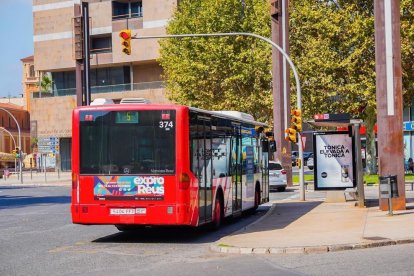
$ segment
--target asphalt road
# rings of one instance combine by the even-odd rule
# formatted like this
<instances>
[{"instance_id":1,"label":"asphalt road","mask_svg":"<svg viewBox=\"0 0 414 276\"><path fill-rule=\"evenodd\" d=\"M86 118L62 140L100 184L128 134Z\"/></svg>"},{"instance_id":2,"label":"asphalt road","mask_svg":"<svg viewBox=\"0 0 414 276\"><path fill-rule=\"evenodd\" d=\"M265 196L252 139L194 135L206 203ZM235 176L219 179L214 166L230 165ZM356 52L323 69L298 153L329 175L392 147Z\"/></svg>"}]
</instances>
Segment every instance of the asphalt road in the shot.
<instances>
[{"instance_id":1,"label":"asphalt road","mask_svg":"<svg viewBox=\"0 0 414 276\"><path fill-rule=\"evenodd\" d=\"M69 187L14 187L0 186L0 275L178 275L333 275L374 275L379 274L412 275L412 260L414 256L414 245L407 245L310 255L229 255L210 252L209 245L224 236L242 228L260 218L269 209L270 205L261 206L258 212L253 215L227 221L220 231L212 232L205 229L149 229L134 233L122 233L112 226L89 226L75 225L71 223L69 209L70 204ZM299 195L296 187L283 193L271 193L271 200L290 200ZM323 196L323 193L309 191L306 196Z\"/></svg>"}]
</instances>

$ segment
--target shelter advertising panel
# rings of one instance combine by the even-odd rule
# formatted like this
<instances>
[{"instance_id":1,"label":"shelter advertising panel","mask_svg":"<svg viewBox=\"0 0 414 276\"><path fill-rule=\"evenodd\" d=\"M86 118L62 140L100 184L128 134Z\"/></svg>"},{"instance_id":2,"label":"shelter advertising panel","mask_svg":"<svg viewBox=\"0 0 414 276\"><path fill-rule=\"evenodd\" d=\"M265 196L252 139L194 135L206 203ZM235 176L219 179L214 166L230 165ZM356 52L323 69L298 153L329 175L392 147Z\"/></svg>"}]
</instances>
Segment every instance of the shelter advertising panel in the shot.
<instances>
[{"instance_id":1,"label":"shelter advertising panel","mask_svg":"<svg viewBox=\"0 0 414 276\"><path fill-rule=\"evenodd\" d=\"M341 132L318 132L313 134L314 144L314 168L315 166L314 172L315 190L330 190L351 188L356 186L356 176L354 154L355 143L353 138L349 132L339 131Z\"/></svg>"}]
</instances>

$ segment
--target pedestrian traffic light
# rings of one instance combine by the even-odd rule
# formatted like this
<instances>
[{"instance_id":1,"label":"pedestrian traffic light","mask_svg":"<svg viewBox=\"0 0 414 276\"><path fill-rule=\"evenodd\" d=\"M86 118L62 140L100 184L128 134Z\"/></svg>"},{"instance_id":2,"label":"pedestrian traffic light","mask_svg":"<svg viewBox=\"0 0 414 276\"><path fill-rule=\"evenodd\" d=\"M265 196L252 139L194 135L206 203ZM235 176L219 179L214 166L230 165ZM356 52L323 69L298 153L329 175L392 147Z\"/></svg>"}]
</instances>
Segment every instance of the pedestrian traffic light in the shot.
<instances>
[{"instance_id":1,"label":"pedestrian traffic light","mask_svg":"<svg viewBox=\"0 0 414 276\"><path fill-rule=\"evenodd\" d=\"M291 111L292 116L291 120L292 124L292 128L295 128L296 131L301 132L302 130L302 124L301 111L297 109Z\"/></svg>"},{"instance_id":2,"label":"pedestrian traffic light","mask_svg":"<svg viewBox=\"0 0 414 276\"><path fill-rule=\"evenodd\" d=\"M285 136L285 140L288 141L295 143L297 142L297 133L296 129L295 129L291 127L285 130L285 131L287 135Z\"/></svg>"},{"instance_id":3,"label":"pedestrian traffic light","mask_svg":"<svg viewBox=\"0 0 414 276\"><path fill-rule=\"evenodd\" d=\"M131 30L127 29L125 29L120 31L119 35L121 38L122 52L128 55L132 54L131 53Z\"/></svg>"}]
</instances>

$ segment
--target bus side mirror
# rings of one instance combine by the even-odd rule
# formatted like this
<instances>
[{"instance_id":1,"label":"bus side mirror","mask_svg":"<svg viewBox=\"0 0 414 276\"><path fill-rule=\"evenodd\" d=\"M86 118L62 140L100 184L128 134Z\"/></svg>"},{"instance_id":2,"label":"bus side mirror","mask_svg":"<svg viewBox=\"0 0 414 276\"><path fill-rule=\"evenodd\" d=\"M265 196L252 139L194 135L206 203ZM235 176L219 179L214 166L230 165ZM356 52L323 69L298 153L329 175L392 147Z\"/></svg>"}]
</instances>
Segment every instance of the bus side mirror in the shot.
<instances>
[{"instance_id":1,"label":"bus side mirror","mask_svg":"<svg viewBox=\"0 0 414 276\"><path fill-rule=\"evenodd\" d=\"M277 150L276 143L273 139L273 141L269 141L270 143L270 151L272 152L276 152Z\"/></svg>"}]
</instances>

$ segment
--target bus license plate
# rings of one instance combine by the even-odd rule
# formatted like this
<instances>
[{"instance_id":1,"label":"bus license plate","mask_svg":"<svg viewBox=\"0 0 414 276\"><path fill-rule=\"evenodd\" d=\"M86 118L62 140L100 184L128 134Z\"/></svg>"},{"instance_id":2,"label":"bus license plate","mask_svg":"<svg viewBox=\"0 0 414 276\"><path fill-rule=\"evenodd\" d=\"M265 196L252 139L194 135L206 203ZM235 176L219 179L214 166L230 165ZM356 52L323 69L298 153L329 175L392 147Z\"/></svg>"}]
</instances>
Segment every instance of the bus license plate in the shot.
<instances>
[{"instance_id":1,"label":"bus license plate","mask_svg":"<svg viewBox=\"0 0 414 276\"><path fill-rule=\"evenodd\" d=\"M121 208L123 209L119 208L114 208L110 209L110 214L113 215L134 215L136 213L135 210L136 209L128 208Z\"/></svg>"},{"instance_id":2,"label":"bus license plate","mask_svg":"<svg viewBox=\"0 0 414 276\"><path fill-rule=\"evenodd\" d=\"M146 208L134 208L136 209L130 208L111 208L110 210L110 214L113 215L129 215L142 214L146 214Z\"/></svg>"},{"instance_id":3,"label":"bus license plate","mask_svg":"<svg viewBox=\"0 0 414 276\"><path fill-rule=\"evenodd\" d=\"M146 214L146 208L136 208L136 214Z\"/></svg>"}]
</instances>

